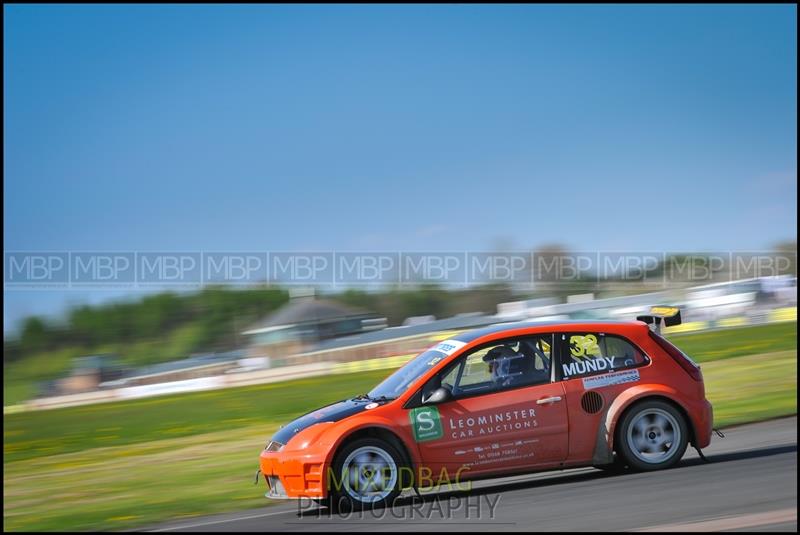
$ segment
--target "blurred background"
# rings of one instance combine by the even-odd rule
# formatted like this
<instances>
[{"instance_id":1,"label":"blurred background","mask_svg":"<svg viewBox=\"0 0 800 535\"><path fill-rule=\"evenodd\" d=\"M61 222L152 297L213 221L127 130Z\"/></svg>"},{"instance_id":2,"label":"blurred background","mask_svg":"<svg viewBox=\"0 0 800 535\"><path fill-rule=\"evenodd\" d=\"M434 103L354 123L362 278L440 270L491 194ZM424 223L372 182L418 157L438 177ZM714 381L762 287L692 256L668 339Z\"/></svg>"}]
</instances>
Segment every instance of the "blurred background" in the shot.
<instances>
[{"instance_id":1,"label":"blurred background","mask_svg":"<svg viewBox=\"0 0 800 535\"><path fill-rule=\"evenodd\" d=\"M310 409L363 392L429 345L466 329L510 321L579 318L632 319L655 303L681 306L684 324L667 330L668 336L702 365L719 426L796 413L797 200L796 6L4 6L4 529L113 529L264 504L258 489L248 486L261 447L277 426ZM123 458L131 476L112 478Z\"/></svg>"}]
</instances>

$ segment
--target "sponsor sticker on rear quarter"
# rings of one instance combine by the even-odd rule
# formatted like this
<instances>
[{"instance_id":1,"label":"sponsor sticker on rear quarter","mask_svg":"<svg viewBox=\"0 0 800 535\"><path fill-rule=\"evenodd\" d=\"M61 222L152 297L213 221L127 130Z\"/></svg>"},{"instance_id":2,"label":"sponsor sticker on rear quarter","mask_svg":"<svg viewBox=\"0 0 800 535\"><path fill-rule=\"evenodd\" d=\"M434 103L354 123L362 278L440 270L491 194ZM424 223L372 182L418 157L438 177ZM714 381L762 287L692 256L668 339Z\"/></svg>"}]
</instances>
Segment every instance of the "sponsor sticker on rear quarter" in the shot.
<instances>
[{"instance_id":1,"label":"sponsor sticker on rear quarter","mask_svg":"<svg viewBox=\"0 0 800 535\"><path fill-rule=\"evenodd\" d=\"M615 385L639 381L640 378L638 370L627 370L598 376L583 378L583 387L588 390L589 389L613 385Z\"/></svg>"}]
</instances>

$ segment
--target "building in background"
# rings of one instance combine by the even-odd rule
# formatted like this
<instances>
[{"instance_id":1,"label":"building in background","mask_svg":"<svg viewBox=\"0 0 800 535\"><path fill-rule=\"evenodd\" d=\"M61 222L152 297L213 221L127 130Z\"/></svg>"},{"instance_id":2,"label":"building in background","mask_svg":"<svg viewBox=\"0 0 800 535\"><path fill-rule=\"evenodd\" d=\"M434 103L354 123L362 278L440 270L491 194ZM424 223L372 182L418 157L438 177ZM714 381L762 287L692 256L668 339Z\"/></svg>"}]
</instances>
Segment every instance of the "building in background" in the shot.
<instances>
[{"instance_id":1,"label":"building in background","mask_svg":"<svg viewBox=\"0 0 800 535\"><path fill-rule=\"evenodd\" d=\"M88 392L96 390L103 382L118 380L125 375L126 369L122 366L118 357L111 354L103 354L78 357L72 360L72 368L69 375L53 381L48 381L40 385L40 395L61 395Z\"/></svg>"},{"instance_id":2,"label":"building in background","mask_svg":"<svg viewBox=\"0 0 800 535\"><path fill-rule=\"evenodd\" d=\"M298 297L242 333L248 337L248 356L271 358L297 354L312 350L322 341L348 336L385 328L387 324L386 319L372 312L343 305L332 301L310 297Z\"/></svg>"}]
</instances>

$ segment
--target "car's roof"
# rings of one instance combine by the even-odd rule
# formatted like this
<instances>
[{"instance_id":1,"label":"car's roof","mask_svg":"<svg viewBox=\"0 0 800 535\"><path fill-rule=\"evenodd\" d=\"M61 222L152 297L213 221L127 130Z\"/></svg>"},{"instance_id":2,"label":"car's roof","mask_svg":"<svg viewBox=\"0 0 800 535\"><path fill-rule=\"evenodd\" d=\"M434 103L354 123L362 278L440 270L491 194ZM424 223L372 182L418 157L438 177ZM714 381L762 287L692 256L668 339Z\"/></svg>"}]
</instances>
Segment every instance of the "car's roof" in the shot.
<instances>
[{"instance_id":1,"label":"car's roof","mask_svg":"<svg viewBox=\"0 0 800 535\"><path fill-rule=\"evenodd\" d=\"M509 331L521 329L530 329L534 331L546 331L550 328L576 326L580 325L582 329L587 328L601 330L607 327L618 327L622 326L631 327L637 327L646 326L646 324L640 321L589 320L555 320L551 321L522 321L496 324L486 327L463 332L451 338L468 344L473 341L486 336Z\"/></svg>"}]
</instances>

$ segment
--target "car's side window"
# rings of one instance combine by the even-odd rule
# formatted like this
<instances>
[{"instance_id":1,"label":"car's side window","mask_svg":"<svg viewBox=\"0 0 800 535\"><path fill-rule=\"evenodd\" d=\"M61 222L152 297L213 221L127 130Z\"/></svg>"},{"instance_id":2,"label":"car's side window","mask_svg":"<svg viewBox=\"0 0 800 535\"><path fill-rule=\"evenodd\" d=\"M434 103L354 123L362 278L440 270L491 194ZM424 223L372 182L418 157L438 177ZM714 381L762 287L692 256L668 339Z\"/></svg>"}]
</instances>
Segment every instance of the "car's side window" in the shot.
<instances>
[{"instance_id":1,"label":"car's side window","mask_svg":"<svg viewBox=\"0 0 800 535\"><path fill-rule=\"evenodd\" d=\"M446 371L442 377L441 384L447 387L452 391L454 385L458 376L461 367L460 363L454 366L453 366L447 371Z\"/></svg>"},{"instance_id":2,"label":"car's side window","mask_svg":"<svg viewBox=\"0 0 800 535\"><path fill-rule=\"evenodd\" d=\"M550 381L550 373L552 353L552 334L546 334L511 339L479 347L463 357L450 369L446 371L442 377L442 384L450 389L455 398L493 392L524 386L546 383Z\"/></svg>"},{"instance_id":3,"label":"car's side window","mask_svg":"<svg viewBox=\"0 0 800 535\"><path fill-rule=\"evenodd\" d=\"M563 349L561 353L561 375L565 379L601 373L638 366L647 362L647 357L635 346L623 338L619 336L593 332L567 333L559 335L563 344Z\"/></svg>"}]
</instances>

